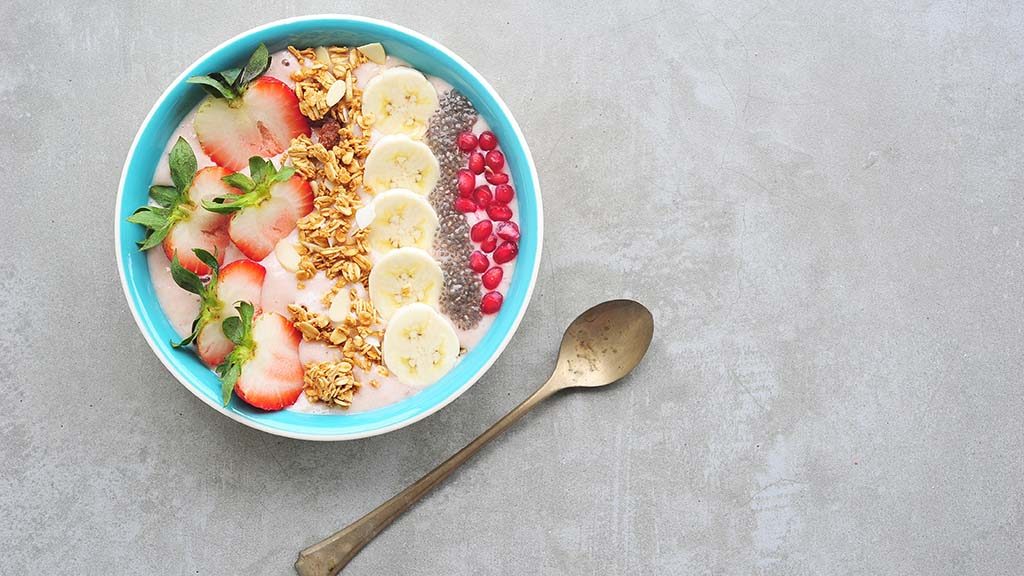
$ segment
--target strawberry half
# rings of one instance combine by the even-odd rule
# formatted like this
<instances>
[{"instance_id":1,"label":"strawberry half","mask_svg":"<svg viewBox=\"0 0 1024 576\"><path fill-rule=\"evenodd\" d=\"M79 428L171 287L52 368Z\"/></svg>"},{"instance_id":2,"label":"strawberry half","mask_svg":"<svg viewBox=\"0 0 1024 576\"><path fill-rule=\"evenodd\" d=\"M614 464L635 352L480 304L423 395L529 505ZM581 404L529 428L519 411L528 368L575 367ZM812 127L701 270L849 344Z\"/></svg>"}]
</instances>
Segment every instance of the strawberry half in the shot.
<instances>
[{"instance_id":1,"label":"strawberry half","mask_svg":"<svg viewBox=\"0 0 1024 576\"><path fill-rule=\"evenodd\" d=\"M313 210L313 194L309 183L287 165L277 170L270 161L255 156L249 159L250 176L238 172L224 180L242 191L241 195L228 194L203 203L204 207L210 211L224 214L233 213L228 228L228 236L248 258L259 261L266 257L274 248L277 242L288 235L296 226L298 220Z\"/></svg>"},{"instance_id":2,"label":"strawberry half","mask_svg":"<svg viewBox=\"0 0 1024 576\"><path fill-rule=\"evenodd\" d=\"M262 314L254 320L252 333L256 352L243 368L236 384L235 390L240 398L251 405L266 410L276 410L289 406L295 402L303 389L303 368L298 352L301 335L287 318L275 313Z\"/></svg>"},{"instance_id":3,"label":"strawberry half","mask_svg":"<svg viewBox=\"0 0 1024 576\"><path fill-rule=\"evenodd\" d=\"M217 164L233 171L242 170L251 156L272 157L284 151L295 136L311 134L309 123L299 110L299 102L293 90L279 80L262 75L270 65L269 52L261 43L243 69L231 69L209 75L189 78L188 82L201 85L210 95L198 108L194 122L194 127L203 150Z\"/></svg>"},{"instance_id":4,"label":"strawberry half","mask_svg":"<svg viewBox=\"0 0 1024 576\"><path fill-rule=\"evenodd\" d=\"M198 354L205 364L213 368L221 363L235 346L222 331L222 319L235 315L235 305L242 301L252 303L258 312L261 299L263 284L266 272L263 266L250 260L237 260L224 267L220 272L215 285L216 298L219 304L219 311L199 332L195 341Z\"/></svg>"},{"instance_id":5,"label":"strawberry half","mask_svg":"<svg viewBox=\"0 0 1024 576\"><path fill-rule=\"evenodd\" d=\"M216 255L218 264L223 262L224 254L230 240L227 227L229 217L199 208L203 202L218 197L238 192L221 179L231 174L224 167L212 166L200 170L196 173L188 192L188 199L191 204L188 214L174 225L162 243L166 255L170 260L177 253L182 266L200 275L210 274L210 268L195 256L194 249L203 249Z\"/></svg>"},{"instance_id":6,"label":"strawberry half","mask_svg":"<svg viewBox=\"0 0 1024 576\"><path fill-rule=\"evenodd\" d=\"M223 322L234 315L237 303L242 300L251 306L261 301L265 269L257 263L247 260L235 261L221 270L215 256L202 249L194 249L194 257L210 269L209 277L205 282L195 273L185 268L176 253L171 262L171 275L179 287L200 297L199 313L193 323L191 334L172 346L179 348L195 341L199 357L209 366L214 367L220 364L233 348L233 343L223 329Z\"/></svg>"},{"instance_id":7,"label":"strawberry half","mask_svg":"<svg viewBox=\"0 0 1024 576\"><path fill-rule=\"evenodd\" d=\"M277 313L265 313L254 317L253 305L243 302L237 306L239 316L227 318L223 324L224 332L235 345L228 357L216 368L222 379L222 395L225 406L234 390L241 399L252 406L266 410L278 410L293 404L303 391L303 368L298 352L301 335L287 319Z\"/></svg>"},{"instance_id":8,"label":"strawberry half","mask_svg":"<svg viewBox=\"0 0 1024 576\"><path fill-rule=\"evenodd\" d=\"M184 268L198 274L205 275L211 272L210 266L195 255L195 249L201 249L216 255L215 261L220 264L229 242L227 227L229 217L200 209L200 205L214 198L239 192L222 180L230 173L225 168L211 167L198 171L195 155L188 143L180 137L169 153L169 163L173 186L155 185L150 187L150 196L155 203L139 208L127 220L145 227L147 231L146 239L138 243L141 250L147 250L161 243L169 259L173 259L177 252Z\"/></svg>"}]
</instances>

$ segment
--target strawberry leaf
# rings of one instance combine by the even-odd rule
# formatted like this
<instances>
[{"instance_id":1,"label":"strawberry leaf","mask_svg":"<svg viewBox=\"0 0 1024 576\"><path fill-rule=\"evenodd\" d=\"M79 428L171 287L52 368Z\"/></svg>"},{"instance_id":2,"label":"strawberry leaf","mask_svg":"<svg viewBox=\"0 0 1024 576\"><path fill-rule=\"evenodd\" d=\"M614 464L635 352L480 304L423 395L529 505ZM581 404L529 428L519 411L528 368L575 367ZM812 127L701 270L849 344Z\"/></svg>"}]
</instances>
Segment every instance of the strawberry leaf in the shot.
<instances>
[{"instance_id":1,"label":"strawberry leaf","mask_svg":"<svg viewBox=\"0 0 1024 576\"><path fill-rule=\"evenodd\" d=\"M222 388L222 397L223 405L226 406L229 404L234 387L237 381L240 376L241 368L240 364L230 364L221 376Z\"/></svg>"},{"instance_id":2,"label":"strawberry leaf","mask_svg":"<svg viewBox=\"0 0 1024 576\"><path fill-rule=\"evenodd\" d=\"M225 319L222 323L222 330L226 337L233 343L237 344L241 341L243 334L242 324L240 318L236 316L232 316Z\"/></svg>"},{"instance_id":3,"label":"strawberry leaf","mask_svg":"<svg viewBox=\"0 0 1024 576\"><path fill-rule=\"evenodd\" d=\"M227 84L231 86L235 86L243 70L239 68L232 68L220 72L219 74L224 80Z\"/></svg>"},{"instance_id":4,"label":"strawberry leaf","mask_svg":"<svg viewBox=\"0 0 1024 576\"><path fill-rule=\"evenodd\" d=\"M244 301L238 303L236 307L238 315L227 318L222 322L222 331L236 346L216 369L222 384L222 401L225 406L229 403L235 385L245 364L253 357L255 346L252 335L254 308L252 304Z\"/></svg>"},{"instance_id":5,"label":"strawberry leaf","mask_svg":"<svg viewBox=\"0 0 1024 576\"><path fill-rule=\"evenodd\" d=\"M283 166L277 173L274 177L274 182L284 182L290 179L296 172L294 168L290 166Z\"/></svg>"},{"instance_id":6,"label":"strawberry leaf","mask_svg":"<svg viewBox=\"0 0 1024 576\"><path fill-rule=\"evenodd\" d=\"M248 176L242 173L234 173L222 178L223 181L231 186L247 192L251 191L256 188L256 183Z\"/></svg>"},{"instance_id":7,"label":"strawberry leaf","mask_svg":"<svg viewBox=\"0 0 1024 576\"><path fill-rule=\"evenodd\" d=\"M237 99L239 95L230 83L218 78L219 74L204 76L196 76L188 78L186 82L192 84L200 85L207 93L216 98L222 98L230 101Z\"/></svg>"},{"instance_id":8,"label":"strawberry leaf","mask_svg":"<svg viewBox=\"0 0 1024 576\"><path fill-rule=\"evenodd\" d=\"M170 230L173 211L172 209L158 206L143 206L138 209L130 216L126 220L131 223L142 225L147 229L147 237L138 243L140 250L145 251L162 242Z\"/></svg>"},{"instance_id":9,"label":"strawberry leaf","mask_svg":"<svg viewBox=\"0 0 1024 576\"><path fill-rule=\"evenodd\" d=\"M223 214L229 214L240 210L250 204L242 201L248 196L253 193L247 193L242 195L234 195L217 197L211 200L203 200L203 208L212 212Z\"/></svg>"},{"instance_id":10,"label":"strawberry leaf","mask_svg":"<svg viewBox=\"0 0 1024 576\"><path fill-rule=\"evenodd\" d=\"M236 309L239 313L241 320L243 326L248 326L247 330L251 330L251 326L254 316L254 307L251 303L242 301L237 304Z\"/></svg>"},{"instance_id":11,"label":"strawberry leaf","mask_svg":"<svg viewBox=\"0 0 1024 576\"><path fill-rule=\"evenodd\" d=\"M270 56L267 47L262 42L256 49L250 57L241 75L235 84L235 88L241 88L245 86L253 80L262 75L270 67Z\"/></svg>"},{"instance_id":12,"label":"strawberry leaf","mask_svg":"<svg viewBox=\"0 0 1024 576\"><path fill-rule=\"evenodd\" d=\"M205 290L205 285L198 275L182 266L178 258L177 253L175 253L172 258L171 267L172 278L179 287L191 293L202 296Z\"/></svg>"},{"instance_id":13,"label":"strawberry leaf","mask_svg":"<svg viewBox=\"0 0 1024 576\"><path fill-rule=\"evenodd\" d=\"M149 196L161 206L169 208L177 201L178 196L178 192L176 188L172 186L160 185L154 185L150 187Z\"/></svg>"},{"instance_id":14,"label":"strawberry leaf","mask_svg":"<svg viewBox=\"0 0 1024 576\"><path fill-rule=\"evenodd\" d=\"M195 248L193 251L197 258L205 264L211 269L211 280L215 283L219 272L219 264L216 256L205 250L200 248Z\"/></svg>"},{"instance_id":15,"label":"strawberry leaf","mask_svg":"<svg viewBox=\"0 0 1024 576\"><path fill-rule=\"evenodd\" d=\"M233 102L239 99L245 91L248 84L266 72L270 64L270 55L265 45L261 43L250 57L244 68L232 68L206 75L194 76L187 79L187 83L199 85L209 94L213 97L220 98Z\"/></svg>"},{"instance_id":16,"label":"strawberry leaf","mask_svg":"<svg viewBox=\"0 0 1024 576\"><path fill-rule=\"evenodd\" d=\"M128 222L139 224L151 229L158 229L166 226L168 217L170 214L170 210L166 208L149 206L144 206L135 211L132 215L127 218Z\"/></svg>"},{"instance_id":17,"label":"strawberry leaf","mask_svg":"<svg viewBox=\"0 0 1024 576\"><path fill-rule=\"evenodd\" d=\"M259 156L254 156L249 159L249 166L251 179L256 182L261 182L267 179L268 174L272 175L274 171L273 165L270 161L266 160Z\"/></svg>"},{"instance_id":18,"label":"strawberry leaf","mask_svg":"<svg viewBox=\"0 0 1024 576\"><path fill-rule=\"evenodd\" d=\"M168 224L160 228L152 229L144 241L138 242L140 252L141 251L145 251L161 244L169 232L172 226Z\"/></svg>"},{"instance_id":19,"label":"strawberry leaf","mask_svg":"<svg viewBox=\"0 0 1024 576\"><path fill-rule=\"evenodd\" d=\"M290 166L283 166L279 169L275 168L273 162L254 155L249 161L250 177L240 173L235 173L221 179L246 193L239 195L231 194L217 197L210 200L204 200L203 207L208 210L217 213L231 213L253 206L257 206L271 198L270 189L274 184L288 180L295 174L295 169Z\"/></svg>"},{"instance_id":20,"label":"strawberry leaf","mask_svg":"<svg viewBox=\"0 0 1024 576\"><path fill-rule=\"evenodd\" d=\"M145 251L158 245L163 241L176 223L189 217L195 207L193 202L189 199L188 192L197 169L197 161L195 155L187 141L180 137L170 151L168 159L171 176L174 186L154 185L149 188L149 195L156 204L141 207L128 217L126 221L144 226L147 234L146 238L138 243L140 251Z\"/></svg>"},{"instance_id":21,"label":"strawberry leaf","mask_svg":"<svg viewBox=\"0 0 1024 576\"><path fill-rule=\"evenodd\" d=\"M176 253L171 261L171 271L172 277L177 285L187 291L200 296L200 311L191 326L191 333L179 342L171 342L173 347L179 348L194 342L200 333L207 324L219 320L221 314L222 304L218 298L216 292L219 273L219 267L216 256L203 249L194 249L195 256L212 270L210 276L205 284L199 276L193 272L182 267Z\"/></svg>"},{"instance_id":22,"label":"strawberry leaf","mask_svg":"<svg viewBox=\"0 0 1024 576\"><path fill-rule=\"evenodd\" d=\"M179 136L169 155L169 162L171 177L174 184L180 194L185 195L197 170L197 160L191 147L185 139Z\"/></svg>"}]
</instances>

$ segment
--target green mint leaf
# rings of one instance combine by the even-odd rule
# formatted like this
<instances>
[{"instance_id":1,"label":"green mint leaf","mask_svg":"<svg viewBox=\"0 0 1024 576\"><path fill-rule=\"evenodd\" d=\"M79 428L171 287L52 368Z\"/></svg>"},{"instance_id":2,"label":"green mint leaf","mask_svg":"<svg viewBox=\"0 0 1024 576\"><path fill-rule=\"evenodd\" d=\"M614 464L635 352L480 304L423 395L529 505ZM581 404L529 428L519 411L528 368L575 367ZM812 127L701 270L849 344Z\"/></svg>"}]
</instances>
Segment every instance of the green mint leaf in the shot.
<instances>
[{"instance_id":1,"label":"green mint leaf","mask_svg":"<svg viewBox=\"0 0 1024 576\"><path fill-rule=\"evenodd\" d=\"M172 278L179 287L189 292L202 296L204 291L205 286L199 277L193 272L182 267L176 253L175 252L171 264L171 270Z\"/></svg>"},{"instance_id":2,"label":"green mint leaf","mask_svg":"<svg viewBox=\"0 0 1024 576\"><path fill-rule=\"evenodd\" d=\"M267 48L262 42L250 57L240 77L235 85L236 89L242 88L261 75L270 67L270 56Z\"/></svg>"},{"instance_id":3,"label":"green mint leaf","mask_svg":"<svg viewBox=\"0 0 1024 576\"><path fill-rule=\"evenodd\" d=\"M281 168L274 177L274 182L284 182L290 179L296 172L293 166L282 166Z\"/></svg>"},{"instance_id":4,"label":"green mint leaf","mask_svg":"<svg viewBox=\"0 0 1024 576\"><path fill-rule=\"evenodd\" d=\"M170 210L166 208L150 206L144 206L135 211L132 215L127 218L128 222L141 225L147 228L154 230L167 226Z\"/></svg>"},{"instance_id":5,"label":"green mint leaf","mask_svg":"<svg viewBox=\"0 0 1024 576\"><path fill-rule=\"evenodd\" d=\"M223 405L227 406L230 402L233 391L241 372L241 365L232 362L226 369L221 378L222 386L222 397Z\"/></svg>"},{"instance_id":6,"label":"green mint leaf","mask_svg":"<svg viewBox=\"0 0 1024 576\"><path fill-rule=\"evenodd\" d=\"M174 186L154 185L150 187L149 193L150 197L160 205L166 208L169 208L176 204L179 198L178 190Z\"/></svg>"},{"instance_id":7,"label":"green mint leaf","mask_svg":"<svg viewBox=\"0 0 1024 576\"><path fill-rule=\"evenodd\" d=\"M249 192L256 188L256 184L252 178L242 173L234 173L222 178L222 180L231 186L247 192Z\"/></svg>"},{"instance_id":8,"label":"green mint leaf","mask_svg":"<svg viewBox=\"0 0 1024 576\"><path fill-rule=\"evenodd\" d=\"M244 335L241 320L238 316L231 316L224 319L222 323L222 331L227 338L236 345L241 343Z\"/></svg>"},{"instance_id":9,"label":"green mint leaf","mask_svg":"<svg viewBox=\"0 0 1024 576\"><path fill-rule=\"evenodd\" d=\"M179 137L169 154L169 165L172 180L181 198L187 193L188 189L197 170L197 160L191 147L184 138Z\"/></svg>"}]
</instances>

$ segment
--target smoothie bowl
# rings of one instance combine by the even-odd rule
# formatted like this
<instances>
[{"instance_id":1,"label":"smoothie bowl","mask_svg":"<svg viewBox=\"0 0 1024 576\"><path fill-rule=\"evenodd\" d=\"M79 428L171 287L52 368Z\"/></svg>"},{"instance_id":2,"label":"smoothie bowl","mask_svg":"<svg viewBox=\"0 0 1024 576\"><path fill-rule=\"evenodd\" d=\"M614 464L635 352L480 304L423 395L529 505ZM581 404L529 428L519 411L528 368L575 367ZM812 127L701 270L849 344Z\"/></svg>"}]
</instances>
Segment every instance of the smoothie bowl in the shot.
<instances>
[{"instance_id":1,"label":"smoothie bowl","mask_svg":"<svg viewBox=\"0 0 1024 576\"><path fill-rule=\"evenodd\" d=\"M188 68L161 96L140 128L126 161L118 194L115 230L118 267L128 302L145 338L172 374L203 401L246 425L278 435L315 440L344 440L388 432L419 420L454 400L482 375L502 351L519 324L536 281L542 238L542 210L536 172L526 142L506 106L481 76L446 48L416 33L385 22L346 16L312 16L279 21L251 30L219 46Z\"/></svg>"}]
</instances>

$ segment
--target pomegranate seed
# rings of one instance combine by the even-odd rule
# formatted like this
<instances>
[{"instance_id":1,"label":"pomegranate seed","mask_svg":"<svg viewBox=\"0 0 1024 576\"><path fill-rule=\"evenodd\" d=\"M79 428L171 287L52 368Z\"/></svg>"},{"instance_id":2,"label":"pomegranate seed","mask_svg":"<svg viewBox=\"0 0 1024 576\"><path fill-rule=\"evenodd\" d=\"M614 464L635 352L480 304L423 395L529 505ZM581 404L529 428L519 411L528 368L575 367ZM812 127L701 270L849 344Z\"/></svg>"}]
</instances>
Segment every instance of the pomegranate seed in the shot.
<instances>
[{"instance_id":1,"label":"pomegranate seed","mask_svg":"<svg viewBox=\"0 0 1024 576\"><path fill-rule=\"evenodd\" d=\"M518 226L516 223L509 221L502 221L497 224L496 231L496 235L501 239L513 242L517 242L520 238L520 231Z\"/></svg>"},{"instance_id":2,"label":"pomegranate seed","mask_svg":"<svg viewBox=\"0 0 1024 576\"><path fill-rule=\"evenodd\" d=\"M491 204L492 198L492 193L489 187L485 185L481 185L474 190L473 197L480 208L486 209Z\"/></svg>"},{"instance_id":3,"label":"pomegranate seed","mask_svg":"<svg viewBox=\"0 0 1024 576\"><path fill-rule=\"evenodd\" d=\"M500 264L506 263L514 259L518 253L518 245L514 242L504 242L495 249L493 256L495 263Z\"/></svg>"},{"instance_id":4,"label":"pomegranate seed","mask_svg":"<svg viewBox=\"0 0 1024 576\"><path fill-rule=\"evenodd\" d=\"M484 172L485 162L483 154L479 152L474 152L470 154L468 162L469 169L475 174L480 174Z\"/></svg>"},{"instance_id":5,"label":"pomegranate seed","mask_svg":"<svg viewBox=\"0 0 1024 576\"><path fill-rule=\"evenodd\" d=\"M503 204L507 204L514 198L514 190L512 186L507 184L501 184L496 186L494 193L494 200L499 203Z\"/></svg>"},{"instance_id":6,"label":"pomegranate seed","mask_svg":"<svg viewBox=\"0 0 1024 576\"><path fill-rule=\"evenodd\" d=\"M474 201L468 198L463 198L461 197L456 199L455 203L455 207L457 211L464 213L471 213L477 211L477 206Z\"/></svg>"},{"instance_id":7,"label":"pomegranate seed","mask_svg":"<svg viewBox=\"0 0 1024 576\"><path fill-rule=\"evenodd\" d=\"M484 287L489 290L494 290L500 283L503 277L503 269L499 266L495 266L486 271L482 276L481 280Z\"/></svg>"},{"instance_id":8,"label":"pomegranate seed","mask_svg":"<svg viewBox=\"0 0 1024 576\"><path fill-rule=\"evenodd\" d=\"M511 209L507 206L498 204L492 204L487 207L487 213L491 220L498 221L507 221L511 219L512 215Z\"/></svg>"},{"instance_id":9,"label":"pomegranate seed","mask_svg":"<svg viewBox=\"0 0 1024 576\"><path fill-rule=\"evenodd\" d=\"M483 314L493 314L499 311L503 302L503 298L502 294L496 291L490 291L482 297L480 309Z\"/></svg>"},{"instance_id":10,"label":"pomegranate seed","mask_svg":"<svg viewBox=\"0 0 1024 576\"><path fill-rule=\"evenodd\" d=\"M491 234L481 242L480 247L484 252L490 253L496 250L498 238L495 235Z\"/></svg>"},{"instance_id":11,"label":"pomegranate seed","mask_svg":"<svg viewBox=\"0 0 1024 576\"><path fill-rule=\"evenodd\" d=\"M478 141L480 148L486 151L492 150L498 145L498 141L495 135L489 131L484 131L479 136Z\"/></svg>"},{"instance_id":12,"label":"pomegranate seed","mask_svg":"<svg viewBox=\"0 0 1024 576\"><path fill-rule=\"evenodd\" d=\"M501 171L505 164L505 159L503 154L497 150L490 150L485 157L485 165L495 172Z\"/></svg>"},{"instance_id":13,"label":"pomegranate seed","mask_svg":"<svg viewBox=\"0 0 1024 576\"><path fill-rule=\"evenodd\" d=\"M509 177L507 173L494 172L488 171L485 175L486 181L491 184L498 185L507 184L509 181Z\"/></svg>"},{"instance_id":14,"label":"pomegranate seed","mask_svg":"<svg viewBox=\"0 0 1024 576\"><path fill-rule=\"evenodd\" d=\"M475 251L470 255L469 266L474 272L482 273L488 269L489 263L487 255L479 251Z\"/></svg>"},{"instance_id":15,"label":"pomegranate seed","mask_svg":"<svg viewBox=\"0 0 1024 576\"><path fill-rule=\"evenodd\" d=\"M489 220L481 220L472 226L470 233L471 239L475 242L481 242L489 236L490 236L493 228L492 222Z\"/></svg>"},{"instance_id":16,"label":"pomegranate seed","mask_svg":"<svg viewBox=\"0 0 1024 576\"><path fill-rule=\"evenodd\" d=\"M470 152L477 148L478 138L469 131L460 133L457 139L457 145L459 149L466 152Z\"/></svg>"},{"instance_id":17,"label":"pomegranate seed","mask_svg":"<svg viewBox=\"0 0 1024 576\"><path fill-rule=\"evenodd\" d=\"M467 198L471 196L475 185L476 177L469 169L460 169L457 176L458 182L458 190L461 197Z\"/></svg>"}]
</instances>

